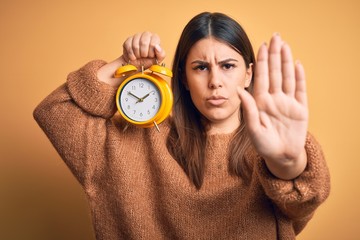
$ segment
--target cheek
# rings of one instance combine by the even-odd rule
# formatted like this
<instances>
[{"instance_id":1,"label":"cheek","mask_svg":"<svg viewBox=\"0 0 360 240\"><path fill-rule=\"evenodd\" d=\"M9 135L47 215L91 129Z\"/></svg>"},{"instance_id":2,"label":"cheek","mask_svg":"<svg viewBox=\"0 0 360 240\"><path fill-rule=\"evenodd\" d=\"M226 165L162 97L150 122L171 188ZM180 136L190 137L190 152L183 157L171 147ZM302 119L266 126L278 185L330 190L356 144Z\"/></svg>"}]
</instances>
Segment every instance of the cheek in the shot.
<instances>
[{"instance_id":1,"label":"cheek","mask_svg":"<svg viewBox=\"0 0 360 240\"><path fill-rule=\"evenodd\" d=\"M199 104L203 101L205 93L204 88L200 87L197 85L193 86L189 86L189 90L191 98L194 104L198 106L198 104Z\"/></svg>"},{"instance_id":2,"label":"cheek","mask_svg":"<svg viewBox=\"0 0 360 240\"><path fill-rule=\"evenodd\" d=\"M230 84L227 87L228 94L231 100L232 104L238 105L239 103L240 105L240 99L237 88L240 87L243 89L244 89L244 85L245 83L243 79L240 82L237 78L237 80L235 80Z\"/></svg>"},{"instance_id":3,"label":"cheek","mask_svg":"<svg viewBox=\"0 0 360 240\"><path fill-rule=\"evenodd\" d=\"M198 98L205 95L207 88L206 83L207 82L202 79L190 78L188 78L187 86L187 90L190 91L191 96L195 97L193 98Z\"/></svg>"},{"instance_id":4,"label":"cheek","mask_svg":"<svg viewBox=\"0 0 360 240\"><path fill-rule=\"evenodd\" d=\"M238 78L241 79L237 81L236 86L237 87L245 88L248 87L249 83L249 81L245 75L244 74L240 76L242 77Z\"/></svg>"},{"instance_id":5,"label":"cheek","mask_svg":"<svg viewBox=\"0 0 360 240\"><path fill-rule=\"evenodd\" d=\"M231 98L232 105L236 105L236 106L240 104L241 101L239 96L237 90L232 90L230 94L231 95L230 100Z\"/></svg>"}]
</instances>

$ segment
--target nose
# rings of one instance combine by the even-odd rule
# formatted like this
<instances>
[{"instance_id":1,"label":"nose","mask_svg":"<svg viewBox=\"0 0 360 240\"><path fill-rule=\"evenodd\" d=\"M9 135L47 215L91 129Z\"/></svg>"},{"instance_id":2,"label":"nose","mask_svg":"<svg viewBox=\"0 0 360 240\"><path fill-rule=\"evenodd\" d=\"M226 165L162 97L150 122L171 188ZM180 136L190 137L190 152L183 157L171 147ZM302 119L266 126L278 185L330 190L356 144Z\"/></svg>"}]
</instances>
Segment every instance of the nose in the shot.
<instances>
[{"instance_id":1,"label":"nose","mask_svg":"<svg viewBox=\"0 0 360 240\"><path fill-rule=\"evenodd\" d=\"M209 87L210 89L214 89L221 88L222 86L222 82L221 77L217 70L213 70L210 72L209 79Z\"/></svg>"}]
</instances>

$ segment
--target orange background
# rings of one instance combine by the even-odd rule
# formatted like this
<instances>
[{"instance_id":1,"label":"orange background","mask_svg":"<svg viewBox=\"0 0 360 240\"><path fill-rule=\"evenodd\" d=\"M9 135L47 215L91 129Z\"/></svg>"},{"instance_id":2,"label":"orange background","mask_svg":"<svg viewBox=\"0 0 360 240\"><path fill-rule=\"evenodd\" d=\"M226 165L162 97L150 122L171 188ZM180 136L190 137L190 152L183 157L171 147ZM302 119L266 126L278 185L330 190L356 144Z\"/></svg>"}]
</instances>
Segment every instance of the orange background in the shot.
<instances>
[{"instance_id":1,"label":"orange background","mask_svg":"<svg viewBox=\"0 0 360 240\"><path fill-rule=\"evenodd\" d=\"M332 176L332 191L329 199L320 207L311 221L297 239L358 239L360 224L359 189L360 161L359 128L360 81L359 76L360 2L356 0L257 1L225 0L137 1L110 0L106 1L84 0L53 1L49 0L0 0L0 48L1 88L0 181L0 239L94 239L87 202L79 185L59 157L32 117L33 108L50 92L65 81L67 74L93 59L113 60L122 53L122 44L126 37L139 31L148 30L158 33L162 38L162 45L168 54L165 62L170 66L177 41L184 26L195 14L204 11L217 11L226 13L239 21L248 33L256 51L262 42L269 39L273 32L280 32L282 36L292 47L294 56L301 60L306 70L310 112L310 130L322 144Z\"/></svg>"}]
</instances>

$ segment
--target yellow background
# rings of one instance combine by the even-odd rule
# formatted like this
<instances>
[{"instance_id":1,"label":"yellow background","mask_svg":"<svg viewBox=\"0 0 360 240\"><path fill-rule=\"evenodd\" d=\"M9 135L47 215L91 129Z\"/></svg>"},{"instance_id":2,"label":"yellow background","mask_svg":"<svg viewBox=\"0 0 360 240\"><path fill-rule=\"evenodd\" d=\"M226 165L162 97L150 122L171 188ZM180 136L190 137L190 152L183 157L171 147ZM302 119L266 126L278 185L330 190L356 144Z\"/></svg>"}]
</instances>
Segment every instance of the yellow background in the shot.
<instances>
[{"instance_id":1,"label":"yellow background","mask_svg":"<svg viewBox=\"0 0 360 240\"><path fill-rule=\"evenodd\" d=\"M127 36L140 31L149 30L158 33L162 38L162 44L168 54L165 62L170 66L177 41L184 25L196 14L203 11L221 11L237 19L247 31L256 51L262 42L269 39L273 32L280 32L282 36L292 47L294 56L301 60L306 70L310 112L310 130L322 144L332 176L332 189L330 197L318 210L306 228L297 239L359 239L360 220L359 193L360 160L359 129L360 81L359 76L360 2L356 0L308 0L304 1L286 0L281 1L231 0L130 1L66 0L62 1L40 0L0 0L0 67L1 71L0 90L1 121L0 145L0 239L94 239L87 202L79 185L59 157L32 117L33 108L50 92L65 81L67 74L93 59L113 60L121 54L123 42Z\"/></svg>"}]
</instances>

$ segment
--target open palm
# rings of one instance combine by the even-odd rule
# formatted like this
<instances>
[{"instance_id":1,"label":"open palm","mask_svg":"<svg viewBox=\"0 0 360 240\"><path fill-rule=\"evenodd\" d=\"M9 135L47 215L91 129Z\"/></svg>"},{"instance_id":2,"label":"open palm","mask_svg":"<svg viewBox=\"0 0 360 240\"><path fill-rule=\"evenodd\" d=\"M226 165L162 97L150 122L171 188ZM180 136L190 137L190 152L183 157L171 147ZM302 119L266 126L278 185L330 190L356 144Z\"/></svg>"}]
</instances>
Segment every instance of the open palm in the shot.
<instances>
[{"instance_id":1,"label":"open palm","mask_svg":"<svg viewBox=\"0 0 360 240\"><path fill-rule=\"evenodd\" d=\"M258 153L267 159L274 159L282 161L298 158L304 148L307 131L308 121L308 112L304 70L300 62L294 65L290 47L282 41L280 35L276 34L271 39L269 48L264 44L260 47L257 58L257 63L255 71L254 86L254 91L252 96L246 91L240 88L239 92L249 133L253 143Z\"/></svg>"}]
</instances>

